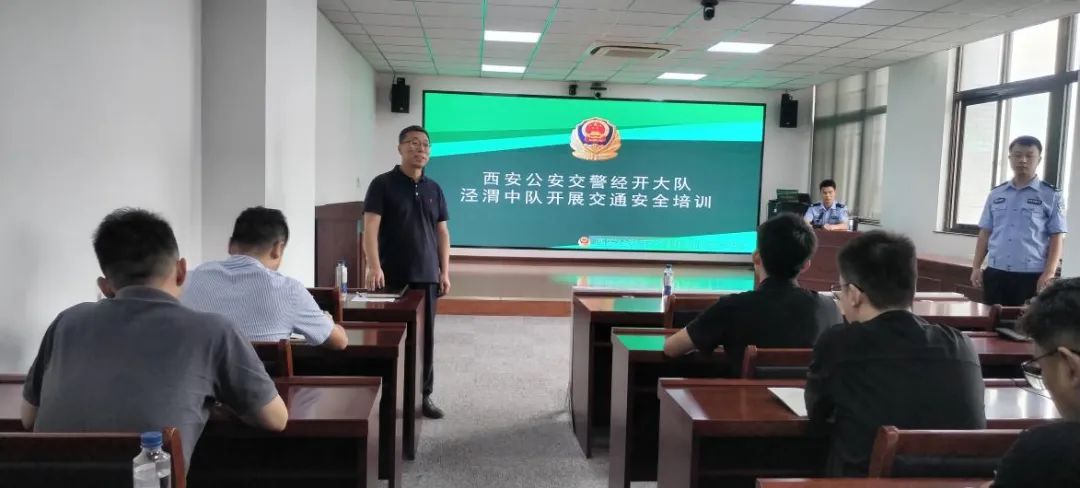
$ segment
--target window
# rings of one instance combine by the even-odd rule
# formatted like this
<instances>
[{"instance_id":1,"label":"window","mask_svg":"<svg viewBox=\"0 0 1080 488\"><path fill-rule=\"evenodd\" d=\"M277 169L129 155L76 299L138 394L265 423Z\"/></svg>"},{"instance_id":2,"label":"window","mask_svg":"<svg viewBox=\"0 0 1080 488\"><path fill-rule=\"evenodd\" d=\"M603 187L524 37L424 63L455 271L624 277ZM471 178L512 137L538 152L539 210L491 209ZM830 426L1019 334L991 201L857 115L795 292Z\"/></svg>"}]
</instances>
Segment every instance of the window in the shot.
<instances>
[{"instance_id":1,"label":"window","mask_svg":"<svg viewBox=\"0 0 1080 488\"><path fill-rule=\"evenodd\" d=\"M815 111L811 190L816 192L818 183L826 178L837 181L838 200L845 203L853 216L858 216L861 220L874 222L880 218L881 205L879 188L882 183L888 83L888 67L820 85L815 88Z\"/></svg>"},{"instance_id":2,"label":"window","mask_svg":"<svg viewBox=\"0 0 1080 488\"><path fill-rule=\"evenodd\" d=\"M1074 17L1044 23L962 46L958 52L954 117L954 133L949 170L948 196L944 223L947 231L975 233L989 189L1009 179L1011 175L1007 157L1009 142L1022 135L1036 136L1044 143L1043 160L1038 172L1042 179L1065 190L1072 143L1071 128L1076 102L1077 59L1069 59L1070 44L1076 42L1077 23Z\"/></svg>"}]
</instances>

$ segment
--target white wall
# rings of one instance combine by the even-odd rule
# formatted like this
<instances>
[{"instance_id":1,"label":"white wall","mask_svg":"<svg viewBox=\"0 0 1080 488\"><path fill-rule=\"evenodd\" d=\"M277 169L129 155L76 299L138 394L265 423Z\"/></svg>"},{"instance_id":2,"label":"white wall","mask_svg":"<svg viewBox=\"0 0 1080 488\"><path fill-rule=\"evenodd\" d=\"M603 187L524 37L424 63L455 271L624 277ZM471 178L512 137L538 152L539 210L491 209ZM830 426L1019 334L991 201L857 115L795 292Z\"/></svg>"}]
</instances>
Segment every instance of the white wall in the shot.
<instances>
[{"instance_id":1,"label":"white wall","mask_svg":"<svg viewBox=\"0 0 1080 488\"><path fill-rule=\"evenodd\" d=\"M974 254L975 239L971 236L939 232L943 213L947 179L947 167L950 133L954 63L952 51L944 51L890 66L885 156L882 195L882 227L911 236L921 253L970 258Z\"/></svg>"},{"instance_id":2,"label":"white wall","mask_svg":"<svg viewBox=\"0 0 1080 488\"><path fill-rule=\"evenodd\" d=\"M199 168L200 98L200 2L196 0L149 1L5 0L0 3L0 174L0 266L6 278L0 281L0 372L26 373L45 329L58 312L76 303L96 299L95 279L101 274L90 243L93 229L108 212L120 206L139 206L159 212L173 225L182 254L197 261L200 257Z\"/></svg>"},{"instance_id":3,"label":"white wall","mask_svg":"<svg viewBox=\"0 0 1080 488\"><path fill-rule=\"evenodd\" d=\"M315 157L316 21L319 16L315 0L267 0L266 71L266 135L265 140L266 172L265 205L282 210L288 220L290 233L288 251L279 271L310 286L314 286L314 247Z\"/></svg>"},{"instance_id":4,"label":"white wall","mask_svg":"<svg viewBox=\"0 0 1080 488\"><path fill-rule=\"evenodd\" d=\"M366 175L365 168L372 165L375 124L375 72L365 59L352 47L325 16L319 13L317 27L316 110L316 162L315 205L362 200L364 195L359 191L368 184L360 175Z\"/></svg>"},{"instance_id":5,"label":"white wall","mask_svg":"<svg viewBox=\"0 0 1080 488\"><path fill-rule=\"evenodd\" d=\"M779 128L779 105L781 92L765 90L700 88L694 87L610 84L604 96L614 98L694 100L759 103L766 103L766 123L761 211L763 217L766 213L767 201L774 197L776 188L793 188L805 191L809 188L810 168L810 152L812 139L810 90L797 91L792 95L801 102L798 129ZM566 96L569 82L525 81L513 79L406 76L407 84L411 85L411 101L410 114L390 113L389 94L392 76L380 73L377 78L376 101L376 132L373 165L368 165L362 179L364 192L373 177L392 168L400 159L396 151L398 132L408 125L421 124L423 111L423 90L438 90ZM592 96L586 85L579 89L579 96Z\"/></svg>"}]
</instances>

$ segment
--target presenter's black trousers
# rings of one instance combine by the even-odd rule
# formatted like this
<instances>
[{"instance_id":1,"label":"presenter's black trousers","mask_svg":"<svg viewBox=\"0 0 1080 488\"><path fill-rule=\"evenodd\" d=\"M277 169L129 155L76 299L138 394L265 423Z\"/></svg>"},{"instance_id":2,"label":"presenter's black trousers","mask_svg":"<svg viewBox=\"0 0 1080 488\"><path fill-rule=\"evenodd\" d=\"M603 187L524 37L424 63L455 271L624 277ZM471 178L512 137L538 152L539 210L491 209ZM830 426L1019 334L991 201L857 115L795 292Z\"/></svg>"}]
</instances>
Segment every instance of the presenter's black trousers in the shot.
<instances>
[{"instance_id":1,"label":"presenter's black trousers","mask_svg":"<svg viewBox=\"0 0 1080 488\"><path fill-rule=\"evenodd\" d=\"M983 271L983 302L987 304L999 304L1005 306L1023 306L1027 300L1036 295L1037 283L1041 273L1016 272L1006 271L988 267Z\"/></svg>"},{"instance_id":2,"label":"presenter's black trousers","mask_svg":"<svg viewBox=\"0 0 1080 488\"><path fill-rule=\"evenodd\" d=\"M435 336L434 328L435 324L436 304L439 294L439 283L409 283L409 288L413 290L422 290L425 294L424 308L423 351L423 394L425 398L432 394L434 381L434 360L433 355Z\"/></svg>"}]
</instances>

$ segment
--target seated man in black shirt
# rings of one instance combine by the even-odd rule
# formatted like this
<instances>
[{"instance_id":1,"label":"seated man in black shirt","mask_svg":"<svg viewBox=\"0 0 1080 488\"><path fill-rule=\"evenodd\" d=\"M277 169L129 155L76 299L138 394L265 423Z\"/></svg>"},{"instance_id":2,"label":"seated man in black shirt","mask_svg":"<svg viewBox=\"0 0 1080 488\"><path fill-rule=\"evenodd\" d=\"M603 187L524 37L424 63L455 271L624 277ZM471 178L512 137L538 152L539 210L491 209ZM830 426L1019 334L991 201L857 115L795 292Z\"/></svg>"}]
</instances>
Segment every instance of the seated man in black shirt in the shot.
<instances>
[{"instance_id":1,"label":"seated man in black shirt","mask_svg":"<svg viewBox=\"0 0 1080 488\"><path fill-rule=\"evenodd\" d=\"M761 281L756 290L722 297L681 330L669 337L665 342L664 351L667 356L676 357L695 349L702 351L711 351L721 344L729 358L733 371L739 371L746 346L751 345L767 348L811 348L819 334L828 327L843 321L832 298L799 287L796 277L807 268L816 247L816 237L810 226L795 214L781 214L761 224L757 232L757 249L753 255L755 274Z\"/></svg>"},{"instance_id":2,"label":"seated man in black shirt","mask_svg":"<svg viewBox=\"0 0 1080 488\"><path fill-rule=\"evenodd\" d=\"M917 279L915 246L908 237L875 230L853 239L842 248L837 259L841 283L835 292L843 312L850 324L839 324L825 331L816 343L805 394L810 421L819 427L828 422L833 423L827 472L828 476L866 476L873 440L880 426L891 425L906 429L985 429L984 388L979 360L970 341L957 330L927 322L911 312Z\"/></svg>"},{"instance_id":3,"label":"seated man in black shirt","mask_svg":"<svg viewBox=\"0 0 1080 488\"><path fill-rule=\"evenodd\" d=\"M1024 371L1033 387L1048 390L1059 412L1065 421L1032 428L1024 432L1001 461L993 484L995 488L1031 487L1050 488L1080 487L1080 278L1073 278L1055 283L1038 295L1021 319L1021 328L1033 338L1036 358L1024 365Z\"/></svg>"}]
</instances>

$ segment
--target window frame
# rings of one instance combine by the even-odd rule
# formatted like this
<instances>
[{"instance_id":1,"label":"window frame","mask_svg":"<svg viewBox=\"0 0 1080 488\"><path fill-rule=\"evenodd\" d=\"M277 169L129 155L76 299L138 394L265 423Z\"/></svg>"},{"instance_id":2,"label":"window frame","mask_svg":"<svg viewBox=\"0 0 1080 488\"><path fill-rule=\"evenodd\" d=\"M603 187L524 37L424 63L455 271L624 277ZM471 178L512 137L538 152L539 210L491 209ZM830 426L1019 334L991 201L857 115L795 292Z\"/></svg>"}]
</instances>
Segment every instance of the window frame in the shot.
<instances>
[{"instance_id":1,"label":"window frame","mask_svg":"<svg viewBox=\"0 0 1080 488\"><path fill-rule=\"evenodd\" d=\"M1065 146L1068 138L1064 132L1069 126L1067 107L1070 101L1070 84L1078 82L1080 70L1070 70L1073 57L1073 33L1077 16L1059 17L1054 74L1006 83L1011 63L1013 31L1004 33L999 83L991 86L961 90L961 72L963 60L963 46L955 50L955 59L952 118L944 216L942 231L974 235L979 233L978 225L958 223L958 211L964 135L968 107L995 102L997 110L994 140L994 154L992 170L995 179L987 188L987 192L997 184L996 179L1005 160L1004 145L1010 141L1002 141L1006 116L1005 103L1012 99L1045 93L1049 94L1046 139L1043 143L1041 178L1049 184L1058 185L1064 174L1063 162Z\"/></svg>"}]
</instances>

